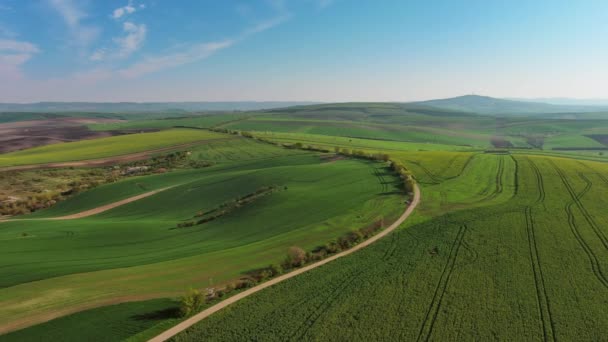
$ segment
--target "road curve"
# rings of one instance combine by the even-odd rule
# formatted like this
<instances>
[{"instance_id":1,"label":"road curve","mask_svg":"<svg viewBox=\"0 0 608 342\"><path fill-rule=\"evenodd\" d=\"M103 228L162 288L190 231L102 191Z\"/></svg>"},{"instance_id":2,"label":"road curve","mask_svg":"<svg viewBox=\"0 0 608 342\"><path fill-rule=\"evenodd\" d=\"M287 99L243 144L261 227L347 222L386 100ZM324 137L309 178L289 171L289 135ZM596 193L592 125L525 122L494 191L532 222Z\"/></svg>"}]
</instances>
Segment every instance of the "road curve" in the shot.
<instances>
[{"instance_id":1,"label":"road curve","mask_svg":"<svg viewBox=\"0 0 608 342\"><path fill-rule=\"evenodd\" d=\"M414 186L414 198L403 214L392 224L381 232L350 249L339 253L313 264L298 269L270 280L233 296L219 303L212 306L169 329L149 340L149 342L162 342L171 338L214 313L244 298L264 289L328 263L337 259L353 253L370 245L389 234L403 223L409 217L420 202L420 191L417 185Z\"/></svg>"}]
</instances>

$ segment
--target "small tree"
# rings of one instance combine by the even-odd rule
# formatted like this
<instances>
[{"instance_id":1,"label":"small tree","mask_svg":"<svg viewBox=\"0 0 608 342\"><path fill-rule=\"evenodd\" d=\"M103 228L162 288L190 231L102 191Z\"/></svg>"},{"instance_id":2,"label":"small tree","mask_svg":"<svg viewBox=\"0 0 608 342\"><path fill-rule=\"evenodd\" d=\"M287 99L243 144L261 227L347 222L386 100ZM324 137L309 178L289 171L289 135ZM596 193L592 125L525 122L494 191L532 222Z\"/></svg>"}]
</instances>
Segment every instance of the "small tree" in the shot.
<instances>
[{"instance_id":1,"label":"small tree","mask_svg":"<svg viewBox=\"0 0 608 342\"><path fill-rule=\"evenodd\" d=\"M180 301L180 313L182 317L186 317L191 315L201 310L205 301L204 295L199 291L195 289L190 289L187 294L182 297Z\"/></svg>"},{"instance_id":2,"label":"small tree","mask_svg":"<svg viewBox=\"0 0 608 342\"><path fill-rule=\"evenodd\" d=\"M291 246L288 250L287 256L285 264L291 267L299 267L303 265L306 261L306 253L302 248L295 246Z\"/></svg>"}]
</instances>

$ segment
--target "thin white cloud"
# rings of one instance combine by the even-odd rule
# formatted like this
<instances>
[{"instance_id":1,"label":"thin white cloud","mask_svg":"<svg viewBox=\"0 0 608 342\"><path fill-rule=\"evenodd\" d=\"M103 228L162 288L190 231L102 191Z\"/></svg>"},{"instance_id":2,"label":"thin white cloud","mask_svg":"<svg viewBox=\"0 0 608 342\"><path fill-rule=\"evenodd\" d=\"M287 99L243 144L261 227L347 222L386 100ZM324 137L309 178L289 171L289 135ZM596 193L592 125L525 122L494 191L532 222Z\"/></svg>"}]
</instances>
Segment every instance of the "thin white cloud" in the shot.
<instances>
[{"instance_id":1,"label":"thin white cloud","mask_svg":"<svg viewBox=\"0 0 608 342\"><path fill-rule=\"evenodd\" d=\"M130 0L127 5L122 7L116 8L113 12L111 16L115 19L119 19L127 15L131 14L135 12L139 9L144 9L146 5L140 4L142 5L136 6L134 5L132 0Z\"/></svg>"},{"instance_id":2,"label":"thin white cloud","mask_svg":"<svg viewBox=\"0 0 608 342\"><path fill-rule=\"evenodd\" d=\"M21 41L12 40L4 39L0 39L0 52L9 51L13 52L28 53L38 53L39 51L38 47L32 43Z\"/></svg>"},{"instance_id":3,"label":"thin white cloud","mask_svg":"<svg viewBox=\"0 0 608 342\"><path fill-rule=\"evenodd\" d=\"M96 62L108 60L127 58L142 47L146 38L147 32L147 28L145 24L136 24L132 22L123 22L123 31L124 35L114 38L113 41L116 45L116 47L111 49L101 48L94 51L89 57L90 60Z\"/></svg>"},{"instance_id":4,"label":"thin white cloud","mask_svg":"<svg viewBox=\"0 0 608 342\"><path fill-rule=\"evenodd\" d=\"M141 47L146 37L147 29L146 25L142 24L137 25L131 22L125 22L123 25L123 29L126 34L125 36L117 38L114 40L119 46L118 56L122 58L126 57L130 55Z\"/></svg>"},{"instance_id":5,"label":"thin white cloud","mask_svg":"<svg viewBox=\"0 0 608 342\"><path fill-rule=\"evenodd\" d=\"M10 79L18 79L22 77L21 69L22 65L32 58L34 54L36 54L40 52L39 48L35 45L29 42L4 39L0 39L0 77Z\"/></svg>"},{"instance_id":6,"label":"thin white cloud","mask_svg":"<svg viewBox=\"0 0 608 342\"><path fill-rule=\"evenodd\" d=\"M284 22L290 18L291 14L284 12L282 14L272 19L258 23L254 26L244 30L241 34L234 38L216 42L200 43L193 45L181 52L157 56L148 57L143 60L118 71L121 76L129 78L136 78L144 75L187 64L199 61L207 58L219 51L230 47L252 35L268 30ZM274 4L279 7L283 7L279 1Z\"/></svg>"},{"instance_id":7,"label":"thin white cloud","mask_svg":"<svg viewBox=\"0 0 608 342\"><path fill-rule=\"evenodd\" d=\"M147 74L152 73L190 63L204 59L210 56L216 52L234 45L235 41L233 40L225 40L223 41L197 44L182 52L164 55L149 57L128 67L118 71L119 75L129 78L135 78Z\"/></svg>"},{"instance_id":8,"label":"thin white cloud","mask_svg":"<svg viewBox=\"0 0 608 342\"><path fill-rule=\"evenodd\" d=\"M65 22L68 27L76 45L83 46L87 46L97 38L100 33L100 29L94 26L88 25L83 25L82 22L87 16L86 12L76 5L76 3L72 0L48 0L52 8L58 12Z\"/></svg>"},{"instance_id":9,"label":"thin white cloud","mask_svg":"<svg viewBox=\"0 0 608 342\"><path fill-rule=\"evenodd\" d=\"M94 51L89 58L92 61L101 61L105 59L106 59L107 51L107 49L101 48Z\"/></svg>"}]
</instances>

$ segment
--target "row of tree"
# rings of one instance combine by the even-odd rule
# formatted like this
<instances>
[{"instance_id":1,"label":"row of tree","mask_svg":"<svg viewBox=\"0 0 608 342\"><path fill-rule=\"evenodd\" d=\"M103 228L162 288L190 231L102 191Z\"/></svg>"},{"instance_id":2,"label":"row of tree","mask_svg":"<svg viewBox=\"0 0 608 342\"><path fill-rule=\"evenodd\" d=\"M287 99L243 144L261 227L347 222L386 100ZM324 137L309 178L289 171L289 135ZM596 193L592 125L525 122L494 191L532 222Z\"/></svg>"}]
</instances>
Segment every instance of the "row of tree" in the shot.
<instances>
[{"instance_id":1,"label":"row of tree","mask_svg":"<svg viewBox=\"0 0 608 342\"><path fill-rule=\"evenodd\" d=\"M208 288L203 292L193 289L189 290L180 300L180 313L184 318L201 311L205 305L220 299L233 292L249 288L275 277L306 265L312 263L322 260L330 256L350 248L358 244L374 235L383 228L383 220L379 220L370 226L353 231L347 233L335 240L333 240L308 252L297 246L293 246L288 248L286 256L284 260L280 265L272 264L267 267L262 268L251 271L245 276L228 284L222 288Z\"/></svg>"}]
</instances>

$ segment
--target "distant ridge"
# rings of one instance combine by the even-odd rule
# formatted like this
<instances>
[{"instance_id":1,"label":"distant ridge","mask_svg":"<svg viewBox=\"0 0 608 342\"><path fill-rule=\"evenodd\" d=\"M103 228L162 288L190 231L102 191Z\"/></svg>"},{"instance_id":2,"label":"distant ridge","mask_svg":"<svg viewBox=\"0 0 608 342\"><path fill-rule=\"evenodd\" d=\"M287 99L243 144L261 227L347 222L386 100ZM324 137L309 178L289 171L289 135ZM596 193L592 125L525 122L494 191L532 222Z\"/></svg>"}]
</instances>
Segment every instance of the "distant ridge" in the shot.
<instances>
[{"instance_id":1,"label":"distant ridge","mask_svg":"<svg viewBox=\"0 0 608 342\"><path fill-rule=\"evenodd\" d=\"M453 110L483 114L542 114L584 112L599 112L608 110L608 106L558 105L539 102L517 101L477 95L466 95L452 98L416 102L410 103L420 105L429 106L442 109Z\"/></svg>"},{"instance_id":2,"label":"distant ridge","mask_svg":"<svg viewBox=\"0 0 608 342\"><path fill-rule=\"evenodd\" d=\"M244 111L280 108L302 105L318 104L320 102L312 102L268 101L264 102L246 101L237 101L235 102L125 102L108 103L100 102L43 102L23 104L5 103L0 103L0 112L99 112L103 113L122 112L189 112L212 111Z\"/></svg>"}]
</instances>

